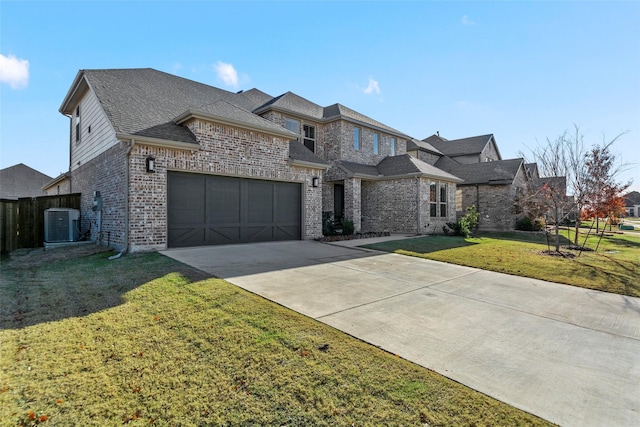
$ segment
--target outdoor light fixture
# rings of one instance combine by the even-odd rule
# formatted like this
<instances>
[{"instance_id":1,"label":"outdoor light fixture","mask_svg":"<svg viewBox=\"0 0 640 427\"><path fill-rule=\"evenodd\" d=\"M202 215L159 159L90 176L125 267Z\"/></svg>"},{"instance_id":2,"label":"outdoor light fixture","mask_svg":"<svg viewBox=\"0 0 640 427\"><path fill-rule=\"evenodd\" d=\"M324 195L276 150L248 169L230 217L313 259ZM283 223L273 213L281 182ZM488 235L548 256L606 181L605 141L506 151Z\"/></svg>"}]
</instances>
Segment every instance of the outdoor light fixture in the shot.
<instances>
[{"instance_id":1,"label":"outdoor light fixture","mask_svg":"<svg viewBox=\"0 0 640 427\"><path fill-rule=\"evenodd\" d=\"M319 185L319 178L317 177L313 177L312 180L312 186L314 187L318 187Z\"/></svg>"},{"instance_id":2,"label":"outdoor light fixture","mask_svg":"<svg viewBox=\"0 0 640 427\"><path fill-rule=\"evenodd\" d=\"M150 173L154 173L155 171L155 158L150 156L146 158L146 172Z\"/></svg>"}]
</instances>

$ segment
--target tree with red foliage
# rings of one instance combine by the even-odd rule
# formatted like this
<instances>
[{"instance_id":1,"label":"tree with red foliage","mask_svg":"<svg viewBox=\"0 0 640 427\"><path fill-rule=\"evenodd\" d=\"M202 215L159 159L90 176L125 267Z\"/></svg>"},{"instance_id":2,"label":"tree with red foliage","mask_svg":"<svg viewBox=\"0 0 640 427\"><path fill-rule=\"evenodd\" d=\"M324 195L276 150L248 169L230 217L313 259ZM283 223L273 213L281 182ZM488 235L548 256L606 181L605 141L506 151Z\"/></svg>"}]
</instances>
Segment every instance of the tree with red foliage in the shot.
<instances>
[{"instance_id":1,"label":"tree with red foliage","mask_svg":"<svg viewBox=\"0 0 640 427\"><path fill-rule=\"evenodd\" d=\"M615 162L615 157L609 150L611 143L602 146L594 146L586 155L587 178L586 183L588 189L583 212L586 218L595 218L597 222L602 218L617 218L624 210L625 203L624 202L623 192L631 185L631 181L625 184L616 182L616 175L622 170L620 166L616 167Z\"/></svg>"}]
</instances>

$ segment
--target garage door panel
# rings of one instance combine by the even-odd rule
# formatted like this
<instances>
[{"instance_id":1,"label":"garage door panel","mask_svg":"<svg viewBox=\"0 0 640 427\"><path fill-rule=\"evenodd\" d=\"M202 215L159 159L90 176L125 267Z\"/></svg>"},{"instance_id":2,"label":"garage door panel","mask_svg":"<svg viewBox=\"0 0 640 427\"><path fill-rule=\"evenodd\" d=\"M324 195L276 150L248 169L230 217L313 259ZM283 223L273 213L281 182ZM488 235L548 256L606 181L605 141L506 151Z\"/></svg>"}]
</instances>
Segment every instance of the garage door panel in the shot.
<instances>
[{"instance_id":1,"label":"garage door panel","mask_svg":"<svg viewBox=\"0 0 640 427\"><path fill-rule=\"evenodd\" d=\"M296 240L301 238L301 184L240 178L170 172L168 178L168 247L175 247L226 244L283 240Z\"/></svg>"},{"instance_id":2,"label":"garage door panel","mask_svg":"<svg viewBox=\"0 0 640 427\"><path fill-rule=\"evenodd\" d=\"M275 182L247 181L247 189L248 193L247 202L247 219L249 224L260 223L271 223L273 220L273 209L274 205L273 194Z\"/></svg>"},{"instance_id":3,"label":"garage door panel","mask_svg":"<svg viewBox=\"0 0 640 427\"><path fill-rule=\"evenodd\" d=\"M208 228L207 232L206 245L234 244L241 242L240 230L240 226L217 226Z\"/></svg>"},{"instance_id":4,"label":"garage door panel","mask_svg":"<svg viewBox=\"0 0 640 427\"><path fill-rule=\"evenodd\" d=\"M300 187L298 184L286 183L278 183L275 194L276 210L275 208L276 222L281 223L287 223L300 224L301 212L299 208L301 204L301 198Z\"/></svg>"},{"instance_id":5,"label":"garage door panel","mask_svg":"<svg viewBox=\"0 0 640 427\"><path fill-rule=\"evenodd\" d=\"M207 182L207 221L210 223L234 223L239 226L241 219L241 214L240 210L241 204L241 181L236 178L222 177L208 177Z\"/></svg>"}]
</instances>

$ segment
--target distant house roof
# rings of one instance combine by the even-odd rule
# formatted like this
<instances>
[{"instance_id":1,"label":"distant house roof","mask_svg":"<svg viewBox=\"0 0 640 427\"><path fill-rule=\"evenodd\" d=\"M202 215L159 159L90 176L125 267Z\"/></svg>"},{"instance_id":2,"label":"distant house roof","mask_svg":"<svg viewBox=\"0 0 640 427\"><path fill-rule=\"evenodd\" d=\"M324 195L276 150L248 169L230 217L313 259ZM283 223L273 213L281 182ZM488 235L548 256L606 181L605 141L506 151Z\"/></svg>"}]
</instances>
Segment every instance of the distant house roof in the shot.
<instances>
[{"instance_id":1,"label":"distant house roof","mask_svg":"<svg viewBox=\"0 0 640 427\"><path fill-rule=\"evenodd\" d=\"M448 140L438 137L434 138L434 136L425 139L424 142L429 142L434 147L444 154L451 157L475 154L480 154L484 149L494 138L493 134L489 134L478 136L453 140Z\"/></svg>"},{"instance_id":2,"label":"distant house roof","mask_svg":"<svg viewBox=\"0 0 640 427\"><path fill-rule=\"evenodd\" d=\"M366 179L367 178L378 179L394 177L411 176L424 176L458 183L463 181L458 177L453 175L407 154L396 156L389 156L385 158L375 166L347 161L342 161L338 162L339 166L351 176L359 176Z\"/></svg>"},{"instance_id":3,"label":"distant house roof","mask_svg":"<svg viewBox=\"0 0 640 427\"><path fill-rule=\"evenodd\" d=\"M0 198L14 200L23 197L30 197L45 196L46 192L43 190L43 186L53 178L21 163L16 165L0 170Z\"/></svg>"},{"instance_id":4,"label":"distant house roof","mask_svg":"<svg viewBox=\"0 0 640 427\"><path fill-rule=\"evenodd\" d=\"M625 195L625 206L630 207L638 205L640 205L640 192L637 191L633 191Z\"/></svg>"},{"instance_id":5,"label":"distant house roof","mask_svg":"<svg viewBox=\"0 0 640 427\"><path fill-rule=\"evenodd\" d=\"M436 162L435 166L443 170L463 179L465 182L459 185L486 184L492 185L511 184L514 180L520 167L525 164L522 158L515 159L467 164L461 164L445 156L441 158Z\"/></svg>"}]
</instances>

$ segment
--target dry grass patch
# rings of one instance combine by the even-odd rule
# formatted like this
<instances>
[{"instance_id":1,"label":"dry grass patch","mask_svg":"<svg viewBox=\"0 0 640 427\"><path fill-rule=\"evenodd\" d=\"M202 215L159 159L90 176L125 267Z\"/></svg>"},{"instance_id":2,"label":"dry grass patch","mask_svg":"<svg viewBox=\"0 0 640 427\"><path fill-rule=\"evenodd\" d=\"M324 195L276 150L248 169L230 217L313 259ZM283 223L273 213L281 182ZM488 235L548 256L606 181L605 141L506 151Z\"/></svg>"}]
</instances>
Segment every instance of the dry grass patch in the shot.
<instances>
[{"instance_id":1,"label":"dry grass patch","mask_svg":"<svg viewBox=\"0 0 640 427\"><path fill-rule=\"evenodd\" d=\"M3 295L0 316L0 421L1 425L33 425L41 421L61 425L350 425L547 425L544 421L348 336L325 325L267 301L219 279L203 277L201 273L159 254L130 255L110 262L105 258L110 254L100 254L21 269L4 262L0 291Z\"/></svg>"}]
</instances>

